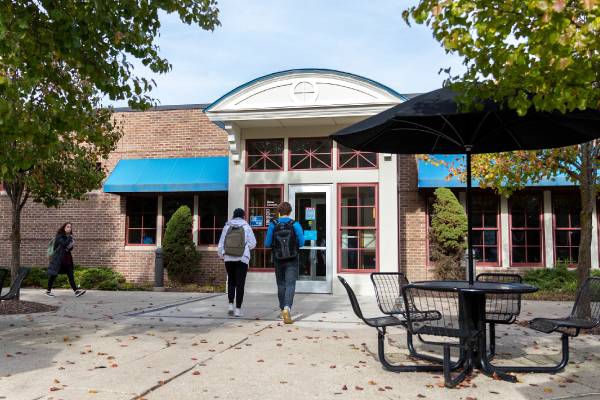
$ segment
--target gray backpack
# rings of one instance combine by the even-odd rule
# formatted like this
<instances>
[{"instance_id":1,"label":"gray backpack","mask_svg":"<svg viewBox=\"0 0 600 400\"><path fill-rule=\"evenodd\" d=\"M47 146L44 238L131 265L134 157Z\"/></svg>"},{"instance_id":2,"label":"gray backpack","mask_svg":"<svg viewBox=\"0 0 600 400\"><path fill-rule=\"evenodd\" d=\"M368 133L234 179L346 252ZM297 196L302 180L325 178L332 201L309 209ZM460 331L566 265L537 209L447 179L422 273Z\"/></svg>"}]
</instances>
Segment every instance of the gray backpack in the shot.
<instances>
[{"instance_id":1,"label":"gray backpack","mask_svg":"<svg viewBox=\"0 0 600 400\"><path fill-rule=\"evenodd\" d=\"M225 255L236 257L240 257L243 256L246 247L245 234L244 226L237 226L229 225L224 241L224 251Z\"/></svg>"}]
</instances>

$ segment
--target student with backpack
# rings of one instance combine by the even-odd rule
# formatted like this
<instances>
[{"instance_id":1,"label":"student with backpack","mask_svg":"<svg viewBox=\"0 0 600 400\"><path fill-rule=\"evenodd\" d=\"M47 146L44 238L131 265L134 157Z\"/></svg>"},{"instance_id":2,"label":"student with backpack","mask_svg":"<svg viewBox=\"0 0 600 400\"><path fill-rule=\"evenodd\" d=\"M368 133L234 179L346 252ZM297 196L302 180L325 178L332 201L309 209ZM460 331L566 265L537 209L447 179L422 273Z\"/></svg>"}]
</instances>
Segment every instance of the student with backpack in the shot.
<instances>
[{"instance_id":1,"label":"student with backpack","mask_svg":"<svg viewBox=\"0 0 600 400\"><path fill-rule=\"evenodd\" d=\"M284 321L285 324L292 324L291 309L295 293L296 282L298 277L299 263L299 250L304 244L304 233L301 225L290 217L292 208L289 202L283 202L276 208L280 218L271 221L268 228L264 246L272 249L272 254L275 271L278 290L279 307L281 311L280 316Z\"/></svg>"},{"instance_id":2,"label":"student with backpack","mask_svg":"<svg viewBox=\"0 0 600 400\"><path fill-rule=\"evenodd\" d=\"M237 317L243 316L241 309L244 293L245 282L251 255L250 251L256 247L256 240L252 230L245 220L245 211L239 208L234 211L232 219L225 224L218 245L218 254L224 260L227 273L228 293L228 314ZM235 312L234 309L234 298L235 300Z\"/></svg>"},{"instance_id":3,"label":"student with backpack","mask_svg":"<svg viewBox=\"0 0 600 400\"><path fill-rule=\"evenodd\" d=\"M67 274L69 283L76 297L79 297L87 292L78 288L75 283L73 258L71 253L74 246L74 241L72 229L72 224L67 222L62 225L58 230L54 239L50 242L47 250L47 254L50 260L47 272L48 276L48 283L45 295L49 297L55 297L52 290L57 275L62 273Z\"/></svg>"}]
</instances>

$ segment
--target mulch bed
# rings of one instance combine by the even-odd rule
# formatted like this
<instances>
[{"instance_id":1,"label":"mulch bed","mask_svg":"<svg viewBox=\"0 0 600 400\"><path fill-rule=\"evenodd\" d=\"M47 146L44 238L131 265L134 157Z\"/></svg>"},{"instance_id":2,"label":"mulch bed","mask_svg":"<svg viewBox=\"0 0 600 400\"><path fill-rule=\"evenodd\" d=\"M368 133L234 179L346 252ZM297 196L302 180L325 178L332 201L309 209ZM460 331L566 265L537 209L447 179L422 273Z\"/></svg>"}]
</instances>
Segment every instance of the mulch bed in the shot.
<instances>
[{"instance_id":1,"label":"mulch bed","mask_svg":"<svg viewBox=\"0 0 600 400\"><path fill-rule=\"evenodd\" d=\"M25 314L47 312L55 311L59 307L40 303L18 300L0 301L0 315Z\"/></svg>"}]
</instances>

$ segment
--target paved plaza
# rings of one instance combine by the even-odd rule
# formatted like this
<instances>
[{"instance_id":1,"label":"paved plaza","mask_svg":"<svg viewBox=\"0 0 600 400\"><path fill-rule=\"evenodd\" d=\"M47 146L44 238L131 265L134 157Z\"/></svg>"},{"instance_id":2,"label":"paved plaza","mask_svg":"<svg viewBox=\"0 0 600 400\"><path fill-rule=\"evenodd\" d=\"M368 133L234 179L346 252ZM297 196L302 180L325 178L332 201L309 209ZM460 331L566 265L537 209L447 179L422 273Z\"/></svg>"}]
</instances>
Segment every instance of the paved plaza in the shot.
<instances>
[{"instance_id":1,"label":"paved plaza","mask_svg":"<svg viewBox=\"0 0 600 400\"><path fill-rule=\"evenodd\" d=\"M362 324L354 315L345 296L297 294L294 310L296 324L286 326L279 322L275 295L249 294L245 298L245 318L231 318L226 315L226 296L222 294L91 291L81 298L75 298L69 290L57 291L56 299L48 299L38 290L23 290L22 299L58 305L59 311L43 314L0 316L0 399L22 400L56 399L283 399L480 399L600 399L600 342L597 336L583 335L573 340L571 363L562 374L518 374L519 383L513 384L478 375L460 389L445 389L441 373L393 373L383 370L377 358L377 339L375 330ZM517 325L498 328L498 363L531 364L555 361L560 344L558 334L544 335ZM528 319L535 315L562 315L568 312L568 303L525 301L521 318ZM391 332L388 349L393 360L410 362L406 356L404 330L396 329ZM379 314L374 297L360 297L365 315Z\"/></svg>"}]
</instances>

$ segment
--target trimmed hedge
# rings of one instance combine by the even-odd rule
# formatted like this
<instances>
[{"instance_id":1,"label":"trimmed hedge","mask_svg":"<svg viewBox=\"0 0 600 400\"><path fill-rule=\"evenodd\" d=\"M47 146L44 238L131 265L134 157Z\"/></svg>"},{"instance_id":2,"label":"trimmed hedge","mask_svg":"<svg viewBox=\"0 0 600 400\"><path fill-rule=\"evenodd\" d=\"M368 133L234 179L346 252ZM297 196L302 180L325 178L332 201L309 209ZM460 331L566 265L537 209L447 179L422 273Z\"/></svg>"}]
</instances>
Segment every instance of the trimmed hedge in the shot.
<instances>
[{"instance_id":1,"label":"trimmed hedge","mask_svg":"<svg viewBox=\"0 0 600 400\"><path fill-rule=\"evenodd\" d=\"M112 290L142 290L151 289L151 285L139 285L126 282L125 278L119 273L109 268L95 267L81 267L77 266L74 270L75 281L78 286L83 289ZM47 272L47 268L39 268L33 267L23 282L22 287L46 288L48 279ZM54 288L70 288L66 274L59 274L55 281ZM8 276L5 282L5 286L9 285L10 279Z\"/></svg>"}]
</instances>

